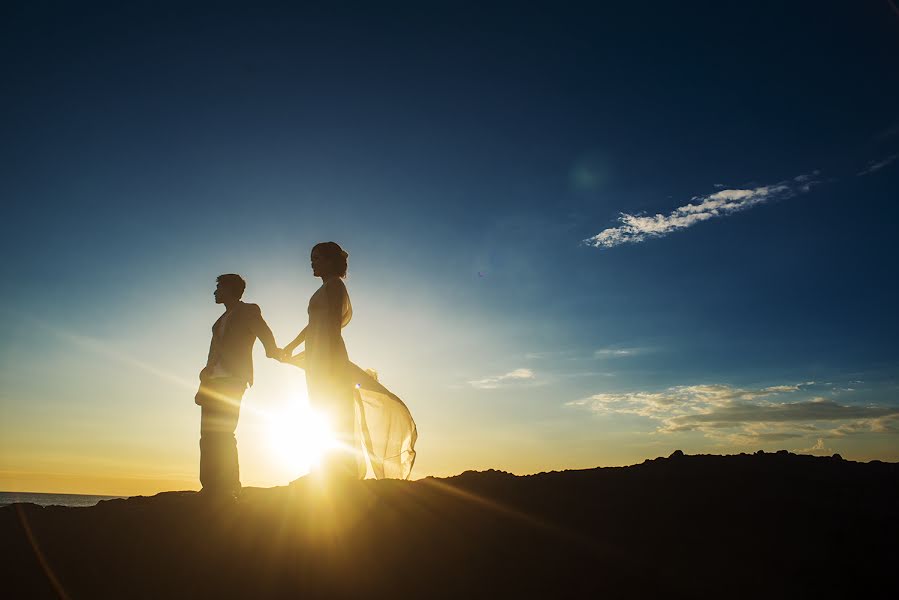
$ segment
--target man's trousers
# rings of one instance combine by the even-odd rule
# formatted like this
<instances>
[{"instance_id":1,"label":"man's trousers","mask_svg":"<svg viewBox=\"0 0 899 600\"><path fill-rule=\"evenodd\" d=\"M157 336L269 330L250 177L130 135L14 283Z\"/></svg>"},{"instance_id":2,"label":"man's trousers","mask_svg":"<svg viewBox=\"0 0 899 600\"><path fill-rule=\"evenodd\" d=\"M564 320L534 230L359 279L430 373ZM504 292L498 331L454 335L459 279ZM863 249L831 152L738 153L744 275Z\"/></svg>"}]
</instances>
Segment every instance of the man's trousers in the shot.
<instances>
[{"instance_id":1,"label":"man's trousers","mask_svg":"<svg viewBox=\"0 0 899 600\"><path fill-rule=\"evenodd\" d=\"M238 421L242 397L246 389L246 383L238 379L218 378L202 383L195 400L201 407L200 448L200 480L204 491L216 493L236 493L240 491L239 466L235 432Z\"/></svg>"}]
</instances>

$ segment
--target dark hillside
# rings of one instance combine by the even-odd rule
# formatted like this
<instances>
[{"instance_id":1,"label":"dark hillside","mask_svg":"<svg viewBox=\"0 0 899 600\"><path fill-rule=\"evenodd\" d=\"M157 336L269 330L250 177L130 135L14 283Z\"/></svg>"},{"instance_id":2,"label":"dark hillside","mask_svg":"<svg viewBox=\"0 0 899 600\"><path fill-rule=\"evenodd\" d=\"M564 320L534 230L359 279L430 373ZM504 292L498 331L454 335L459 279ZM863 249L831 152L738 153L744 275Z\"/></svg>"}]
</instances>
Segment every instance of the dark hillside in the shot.
<instances>
[{"instance_id":1,"label":"dark hillside","mask_svg":"<svg viewBox=\"0 0 899 600\"><path fill-rule=\"evenodd\" d=\"M212 504L190 491L103 502L91 509L13 505L0 509L3 588L19 597L55 597L58 589L71 598L260 597L561 597L809 597L820 594L850 597L897 597L899 546L899 463L865 463L784 453L726 456L677 454L628 467L545 473L520 477L497 471L467 472L451 478L413 481L369 481L327 485L304 479L289 487L246 490L238 504Z\"/></svg>"}]
</instances>

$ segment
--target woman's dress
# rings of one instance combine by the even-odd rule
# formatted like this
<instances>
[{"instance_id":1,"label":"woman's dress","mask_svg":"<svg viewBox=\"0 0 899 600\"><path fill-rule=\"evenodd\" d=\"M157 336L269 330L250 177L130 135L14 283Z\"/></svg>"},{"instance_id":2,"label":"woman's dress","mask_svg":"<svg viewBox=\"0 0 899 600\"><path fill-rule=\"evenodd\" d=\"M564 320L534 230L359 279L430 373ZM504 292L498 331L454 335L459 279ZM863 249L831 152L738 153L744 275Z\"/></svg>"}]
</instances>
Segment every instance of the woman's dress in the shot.
<instances>
[{"instance_id":1,"label":"woman's dress","mask_svg":"<svg viewBox=\"0 0 899 600\"><path fill-rule=\"evenodd\" d=\"M341 330L352 319L352 307L342 279L333 279L323 284L310 299L308 310L309 320L306 330L305 349L290 362L305 369L310 406L327 415L342 450L341 468L351 469L354 462L356 474L363 478L368 473L377 478L393 478L406 479L410 476L415 458L416 427L409 410L399 398L379 383L374 371L365 371L349 361ZM332 314L333 307L339 307L339 314Z\"/></svg>"}]
</instances>

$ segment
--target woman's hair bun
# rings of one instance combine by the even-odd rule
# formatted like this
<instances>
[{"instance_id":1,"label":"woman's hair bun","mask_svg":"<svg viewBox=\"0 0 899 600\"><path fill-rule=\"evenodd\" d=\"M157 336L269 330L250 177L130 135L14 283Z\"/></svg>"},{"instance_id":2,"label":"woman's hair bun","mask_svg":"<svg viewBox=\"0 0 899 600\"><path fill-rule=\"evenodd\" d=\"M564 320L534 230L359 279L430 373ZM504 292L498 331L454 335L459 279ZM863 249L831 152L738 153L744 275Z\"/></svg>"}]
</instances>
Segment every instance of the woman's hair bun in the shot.
<instances>
[{"instance_id":1,"label":"woman's hair bun","mask_svg":"<svg viewBox=\"0 0 899 600\"><path fill-rule=\"evenodd\" d=\"M330 267L325 275L336 275L340 277L346 277L348 253L341 248L336 242L330 241L328 242L322 242L315 245L312 250L313 254L317 249L325 258L329 259Z\"/></svg>"}]
</instances>

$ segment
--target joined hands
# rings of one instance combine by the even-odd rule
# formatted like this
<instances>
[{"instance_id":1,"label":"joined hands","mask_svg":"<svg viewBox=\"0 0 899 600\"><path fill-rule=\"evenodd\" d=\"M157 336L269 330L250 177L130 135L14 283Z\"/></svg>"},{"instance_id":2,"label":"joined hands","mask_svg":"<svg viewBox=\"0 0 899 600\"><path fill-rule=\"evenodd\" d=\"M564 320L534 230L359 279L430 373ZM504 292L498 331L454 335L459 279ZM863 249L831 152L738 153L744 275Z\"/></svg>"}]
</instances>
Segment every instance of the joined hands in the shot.
<instances>
[{"instance_id":1,"label":"joined hands","mask_svg":"<svg viewBox=\"0 0 899 600\"><path fill-rule=\"evenodd\" d=\"M295 348L286 347L284 348L276 348L271 353L267 353L267 357L271 358L280 362L291 364L299 355L294 356L293 353Z\"/></svg>"},{"instance_id":2,"label":"joined hands","mask_svg":"<svg viewBox=\"0 0 899 600\"><path fill-rule=\"evenodd\" d=\"M265 353L267 357L281 362L288 362L291 358L292 352L286 349L276 348L270 352Z\"/></svg>"}]
</instances>

